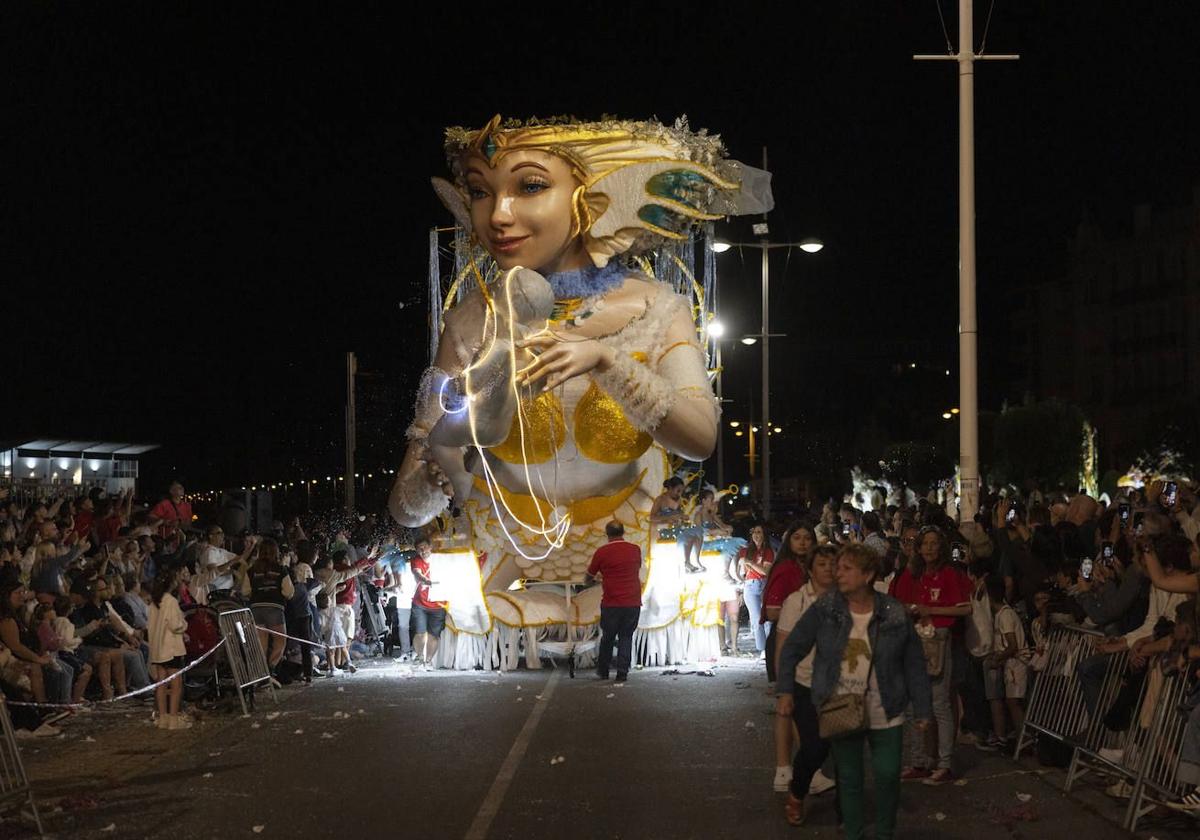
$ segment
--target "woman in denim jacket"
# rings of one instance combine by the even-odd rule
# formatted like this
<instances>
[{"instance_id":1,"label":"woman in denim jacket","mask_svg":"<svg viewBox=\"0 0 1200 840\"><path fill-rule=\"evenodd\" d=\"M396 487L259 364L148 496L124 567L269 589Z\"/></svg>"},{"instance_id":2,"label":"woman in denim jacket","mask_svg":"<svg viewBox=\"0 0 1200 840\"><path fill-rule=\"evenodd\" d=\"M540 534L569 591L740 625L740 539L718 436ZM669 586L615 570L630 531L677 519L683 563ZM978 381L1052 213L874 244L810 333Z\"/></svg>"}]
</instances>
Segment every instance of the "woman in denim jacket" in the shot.
<instances>
[{"instance_id":1,"label":"woman in denim jacket","mask_svg":"<svg viewBox=\"0 0 1200 840\"><path fill-rule=\"evenodd\" d=\"M900 602L873 589L872 583L879 570L879 557L861 544L848 544L839 551L836 570L837 590L824 595L804 615L783 644L777 684L777 714L791 716L794 706L794 666L816 646L810 702L818 709L834 696L850 694L865 695L869 729L835 739L832 746L837 768L839 802L845 820L846 840L857 840L862 836L864 779L863 741L870 743L876 791L876 840L892 840L899 801L904 714L911 702L920 729L924 731L932 714L931 690L923 650L909 617ZM789 794L785 812L793 825L803 822L803 802Z\"/></svg>"}]
</instances>

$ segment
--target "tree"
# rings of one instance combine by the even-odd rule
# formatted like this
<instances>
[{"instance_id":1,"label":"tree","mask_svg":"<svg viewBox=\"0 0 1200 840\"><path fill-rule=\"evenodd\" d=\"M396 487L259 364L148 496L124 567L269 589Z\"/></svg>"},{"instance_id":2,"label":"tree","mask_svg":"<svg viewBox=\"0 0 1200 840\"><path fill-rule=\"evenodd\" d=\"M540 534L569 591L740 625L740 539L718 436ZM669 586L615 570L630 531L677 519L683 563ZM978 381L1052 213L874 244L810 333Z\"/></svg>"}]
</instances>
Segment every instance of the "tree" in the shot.
<instances>
[{"instance_id":1,"label":"tree","mask_svg":"<svg viewBox=\"0 0 1200 840\"><path fill-rule=\"evenodd\" d=\"M1052 399L1004 409L995 419L993 463L995 478L1002 482L1022 486L1031 481L1048 488L1066 487L1073 490L1078 484L1083 460L1082 451L1085 417L1078 407L1056 399Z\"/></svg>"}]
</instances>

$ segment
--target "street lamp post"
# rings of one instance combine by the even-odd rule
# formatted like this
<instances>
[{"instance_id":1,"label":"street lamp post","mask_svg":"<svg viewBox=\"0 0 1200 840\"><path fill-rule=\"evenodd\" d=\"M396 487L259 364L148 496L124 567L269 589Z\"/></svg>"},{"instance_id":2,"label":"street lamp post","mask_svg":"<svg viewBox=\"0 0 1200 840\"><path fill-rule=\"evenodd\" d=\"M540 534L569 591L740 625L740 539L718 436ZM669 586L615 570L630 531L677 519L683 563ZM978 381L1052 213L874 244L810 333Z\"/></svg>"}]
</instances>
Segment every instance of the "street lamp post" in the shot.
<instances>
[{"instance_id":1,"label":"street lamp post","mask_svg":"<svg viewBox=\"0 0 1200 840\"><path fill-rule=\"evenodd\" d=\"M770 367L769 340L772 335L769 330L769 253L771 249L784 249L799 248L806 253L813 254L823 249L823 243L818 239L809 237L797 242L774 243L769 240L769 229L766 221L753 225L753 232L762 238L757 242L715 242L713 251L723 252L732 247L747 248L757 248L761 250L762 320L762 334L757 337L762 339L762 418L764 429L770 429L772 425L770 410ZM770 480L770 452L769 435L765 435L762 444L762 475L763 487L762 500L764 515L769 518L771 497ZM751 336L747 336L742 342L752 345ZM764 168L766 162L764 149ZM781 333L773 337L782 337Z\"/></svg>"},{"instance_id":2,"label":"street lamp post","mask_svg":"<svg viewBox=\"0 0 1200 840\"><path fill-rule=\"evenodd\" d=\"M705 324L705 328L708 338L712 340L714 345L715 381L716 396L719 408L723 407L724 401L723 397L722 380L723 369L721 341L725 333L725 327L721 321L714 319ZM717 485L720 489L725 487L724 479L723 434L719 424L720 420L718 412L717 457Z\"/></svg>"},{"instance_id":3,"label":"street lamp post","mask_svg":"<svg viewBox=\"0 0 1200 840\"><path fill-rule=\"evenodd\" d=\"M979 492L977 347L975 191L974 108L974 63L981 60L1017 60L1019 55L987 55L975 52L973 41L973 0L959 0L959 36L958 53L953 53L947 34L947 55L914 55L915 60L955 61L958 66L959 122L959 345L961 422L959 431L960 455L961 520L969 521L978 510Z\"/></svg>"}]
</instances>

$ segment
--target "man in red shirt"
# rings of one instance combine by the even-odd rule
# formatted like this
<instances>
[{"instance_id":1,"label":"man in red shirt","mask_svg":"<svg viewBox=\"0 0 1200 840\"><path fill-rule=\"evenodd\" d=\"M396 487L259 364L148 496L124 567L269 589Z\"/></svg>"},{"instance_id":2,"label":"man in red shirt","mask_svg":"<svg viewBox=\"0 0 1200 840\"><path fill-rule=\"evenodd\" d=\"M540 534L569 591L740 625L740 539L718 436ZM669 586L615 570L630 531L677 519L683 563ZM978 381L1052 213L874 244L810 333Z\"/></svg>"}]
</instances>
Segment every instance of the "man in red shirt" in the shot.
<instances>
[{"instance_id":1,"label":"man in red shirt","mask_svg":"<svg viewBox=\"0 0 1200 840\"><path fill-rule=\"evenodd\" d=\"M179 529L188 530L192 529L192 509L190 502L186 501L184 488L180 482L175 481L169 486L168 497L159 502L151 511L151 516L160 521L160 537L169 538Z\"/></svg>"},{"instance_id":2,"label":"man in red shirt","mask_svg":"<svg viewBox=\"0 0 1200 840\"><path fill-rule=\"evenodd\" d=\"M596 551L587 571L589 582L599 575L602 586L601 614L600 618L601 638L597 661L597 674L600 679L608 679L614 644L617 644L616 669L616 681L625 682L631 664L633 635L637 628L640 616L642 555L639 546L624 540L624 526L613 519L605 527L608 542Z\"/></svg>"},{"instance_id":3,"label":"man in red shirt","mask_svg":"<svg viewBox=\"0 0 1200 840\"><path fill-rule=\"evenodd\" d=\"M415 590L412 601L412 617L415 628L413 643L421 666L426 670L432 670L432 660L436 653L438 647L440 636L444 629L446 617L445 603L430 600L430 587L438 582L433 579L429 559L432 554L432 544L428 538L421 538L414 544L419 556L410 561L410 569L416 582Z\"/></svg>"}]
</instances>

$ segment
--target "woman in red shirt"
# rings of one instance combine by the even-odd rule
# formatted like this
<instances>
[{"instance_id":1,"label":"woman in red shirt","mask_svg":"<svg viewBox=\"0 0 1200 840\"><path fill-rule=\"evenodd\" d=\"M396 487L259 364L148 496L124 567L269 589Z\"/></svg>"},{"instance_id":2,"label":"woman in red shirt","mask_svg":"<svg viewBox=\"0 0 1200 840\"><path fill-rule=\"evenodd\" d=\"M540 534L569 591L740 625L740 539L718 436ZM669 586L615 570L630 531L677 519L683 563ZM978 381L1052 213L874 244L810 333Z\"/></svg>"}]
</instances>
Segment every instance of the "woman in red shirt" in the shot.
<instances>
[{"instance_id":1,"label":"woman in red shirt","mask_svg":"<svg viewBox=\"0 0 1200 840\"><path fill-rule=\"evenodd\" d=\"M767 650L773 652L776 648L777 622L784 600L807 583L809 568L818 541L814 530L807 522L792 525L785 534L779 551L767 577L763 598L763 621L768 623ZM787 792L792 778L793 726L790 717L777 715L775 719L774 734L776 761L774 788L777 792ZM774 653L766 657L768 677L772 684L776 679Z\"/></svg>"},{"instance_id":2,"label":"woman in red shirt","mask_svg":"<svg viewBox=\"0 0 1200 840\"><path fill-rule=\"evenodd\" d=\"M925 527L918 533L918 554L895 581L893 596L907 607L917 623L919 636L941 641L941 673L931 677L935 726L930 729L931 736L928 743L922 734L912 732L913 765L902 770L902 779L923 778L926 784L939 785L952 780L951 761L956 735L951 703L952 670L950 629L963 617L971 613L971 585L965 574L951 562L950 547L945 535L936 527ZM936 769L928 766L934 762L931 755L932 732L936 732ZM907 716L905 727L912 727L912 716Z\"/></svg>"},{"instance_id":3,"label":"woman in red shirt","mask_svg":"<svg viewBox=\"0 0 1200 840\"><path fill-rule=\"evenodd\" d=\"M738 551L738 561L739 572L744 582L744 597L749 617L749 623L754 633L755 649L760 656L764 654L766 647L766 627L761 623L762 599L766 579L775 558L775 553L766 539L764 526L755 524L750 531L750 542Z\"/></svg>"}]
</instances>

